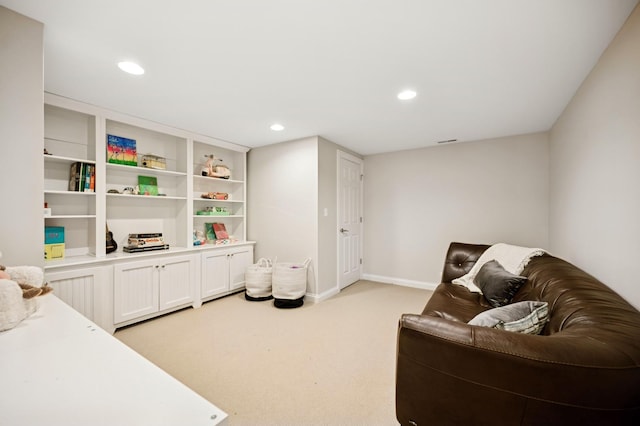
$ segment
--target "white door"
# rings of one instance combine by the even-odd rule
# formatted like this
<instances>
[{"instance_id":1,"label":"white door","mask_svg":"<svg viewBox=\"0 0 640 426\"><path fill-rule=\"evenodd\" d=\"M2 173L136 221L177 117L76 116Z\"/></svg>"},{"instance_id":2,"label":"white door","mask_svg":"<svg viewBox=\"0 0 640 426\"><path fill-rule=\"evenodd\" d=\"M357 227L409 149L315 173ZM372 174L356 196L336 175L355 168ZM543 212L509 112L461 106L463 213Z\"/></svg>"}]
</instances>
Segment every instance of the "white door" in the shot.
<instances>
[{"instance_id":1,"label":"white door","mask_svg":"<svg viewBox=\"0 0 640 426\"><path fill-rule=\"evenodd\" d=\"M338 224L337 228L338 236L338 282L341 289L355 282L360 279L362 266L361 262L362 240L362 194L363 160L346 153L338 151Z\"/></svg>"}]
</instances>

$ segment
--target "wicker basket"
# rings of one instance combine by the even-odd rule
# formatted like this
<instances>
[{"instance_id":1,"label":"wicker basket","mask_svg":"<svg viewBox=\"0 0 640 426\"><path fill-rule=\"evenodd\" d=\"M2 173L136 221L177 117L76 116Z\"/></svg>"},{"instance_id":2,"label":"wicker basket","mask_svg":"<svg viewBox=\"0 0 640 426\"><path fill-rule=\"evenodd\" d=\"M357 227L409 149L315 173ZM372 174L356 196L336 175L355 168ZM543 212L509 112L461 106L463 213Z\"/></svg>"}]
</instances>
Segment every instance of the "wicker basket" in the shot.
<instances>
[{"instance_id":1,"label":"wicker basket","mask_svg":"<svg viewBox=\"0 0 640 426\"><path fill-rule=\"evenodd\" d=\"M273 267L272 290L274 299L274 305L279 308L294 308L302 306L307 284L307 270L311 260L310 258L301 263L275 263Z\"/></svg>"},{"instance_id":2,"label":"wicker basket","mask_svg":"<svg viewBox=\"0 0 640 426\"><path fill-rule=\"evenodd\" d=\"M253 301L261 301L273 299L272 292L272 267L273 263L270 259L260 258L257 263L249 266L245 272L245 288L246 286L245 296L246 300Z\"/></svg>"}]
</instances>

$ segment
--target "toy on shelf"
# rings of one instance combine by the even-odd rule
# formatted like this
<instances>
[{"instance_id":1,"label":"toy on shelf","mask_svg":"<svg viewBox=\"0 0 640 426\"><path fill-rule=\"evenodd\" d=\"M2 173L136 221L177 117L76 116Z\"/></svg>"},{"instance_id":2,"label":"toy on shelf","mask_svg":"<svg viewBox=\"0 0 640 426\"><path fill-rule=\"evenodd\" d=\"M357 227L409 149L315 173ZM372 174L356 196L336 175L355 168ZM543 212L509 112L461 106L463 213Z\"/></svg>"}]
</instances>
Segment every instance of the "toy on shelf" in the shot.
<instances>
[{"instance_id":1,"label":"toy on shelf","mask_svg":"<svg viewBox=\"0 0 640 426\"><path fill-rule=\"evenodd\" d=\"M211 154L206 154L203 156L207 159L201 171L202 176L213 177L225 179L230 179L230 169L226 165L222 164L216 164L216 162L222 162L223 160L215 157L215 155Z\"/></svg>"},{"instance_id":2,"label":"toy on shelf","mask_svg":"<svg viewBox=\"0 0 640 426\"><path fill-rule=\"evenodd\" d=\"M195 230L193 232L193 245L196 246L202 245L206 244L206 239L204 235L203 231Z\"/></svg>"},{"instance_id":3,"label":"toy on shelf","mask_svg":"<svg viewBox=\"0 0 640 426\"><path fill-rule=\"evenodd\" d=\"M214 206L210 206L208 207L207 207L203 210L198 210L196 214L199 215L206 215L223 216L227 216L231 214L227 208L227 207Z\"/></svg>"},{"instance_id":4,"label":"toy on shelf","mask_svg":"<svg viewBox=\"0 0 640 426\"><path fill-rule=\"evenodd\" d=\"M228 193L220 192L210 192L206 193L202 193L201 198L207 199L220 200L228 200L229 196Z\"/></svg>"}]
</instances>

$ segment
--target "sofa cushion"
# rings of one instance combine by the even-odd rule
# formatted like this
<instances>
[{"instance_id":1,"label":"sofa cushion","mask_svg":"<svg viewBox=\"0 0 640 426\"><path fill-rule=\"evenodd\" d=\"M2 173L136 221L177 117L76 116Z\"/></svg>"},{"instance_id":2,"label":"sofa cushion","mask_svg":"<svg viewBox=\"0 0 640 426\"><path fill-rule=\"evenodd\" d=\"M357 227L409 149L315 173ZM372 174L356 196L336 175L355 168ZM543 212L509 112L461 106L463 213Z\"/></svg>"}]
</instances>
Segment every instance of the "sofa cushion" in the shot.
<instances>
[{"instance_id":1,"label":"sofa cushion","mask_svg":"<svg viewBox=\"0 0 640 426\"><path fill-rule=\"evenodd\" d=\"M505 270L497 260L491 260L482 266L473 280L475 285L479 288L491 306L495 308L509 304L520 287L527 281L526 277L513 274Z\"/></svg>"},{"instance_id":2,"label":"sofa cushion","mask_svg":"<svg viewBox=\"0 0 640 426\"><path fill-rule=\"evenodd\" d=\"M426 315L440 317L459 322L467 323L471 319L480 313L492 308L481 293L470 292L466 287L447 283L441 283L434 291L422 312L422 315Z\"/></svg>"},{"instance_id":3,"label":"sofa cushion","mask_svg":"<svg viewBox=\"0 0 640 426\"><path fill-rule=\"evenodd\" d=\"M540 334L548 320L548 303L537 301L523 301L491 309L481 313L472 319L468 324L488 327L529 334Z\"/></svg>"},{"instance_id":4,"label":"sofa cushion","mask_svg":"<svg viewBox=\"0 0 640 426\"><path fill-rule=\"evenodd\" d=\"M453 284L463 285L469 288L471 291L480 292L480 289L474 284L473 280L482 266L489 261L494 260L498 260L505 269L514 274L520 274L532 258L539 256L546 253L544 249L517 246L504 243L498 243L491 246L483 252L468 273L461 277L452 280Z\"/></svg>"}]
</instances>

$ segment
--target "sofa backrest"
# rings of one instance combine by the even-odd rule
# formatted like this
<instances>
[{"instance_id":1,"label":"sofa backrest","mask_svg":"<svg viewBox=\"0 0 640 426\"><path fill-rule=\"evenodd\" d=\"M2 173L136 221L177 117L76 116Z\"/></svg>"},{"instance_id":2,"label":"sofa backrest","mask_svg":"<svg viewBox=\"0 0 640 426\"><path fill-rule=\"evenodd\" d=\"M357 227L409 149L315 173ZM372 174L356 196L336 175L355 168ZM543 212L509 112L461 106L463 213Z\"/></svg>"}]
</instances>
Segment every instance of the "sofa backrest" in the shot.
<instances>
[{"instance_id":1,"label":"sofa backrest","mask_svg":"<svg viewBox=\"0 0 640 426\"><path fill-rule=\"evenodd\" d=\"M633 342L636 349L636 353L640 352L640 312L614 291L594 277L565 260L548 255L533 258L521 274L529 280L515 295L513 302L525 300L541 300L549 303L550 321L545 330L545 334L553 334L559 332L574 332L604 341L604 336L627 342Z\"/></svg>"},{"instance_id":2,"label":"sofa backrest","mask_svg":"<svg viewBox=\"0 0 640 426\"><path fill-rule=\"evenodd\" d=\"M552 335L560 332L567 337L574 335L576 339L588 338L600 342L604 346L612 346L621 351L636 364L640 366L640 312L614 291L594 277L567 261L547 254L532 258L521 274L529 280L516 294L512 302L531 300L547 301L549 305L549 322L543 331L543 335ZM489 245L469 244L455 242L450 245L445 261L442 282L447 283L467 273Z\"/></svg>"},{"instance_id":3,"label":"sofa backrest","mask_svg":"<svg viewBox=\"0 0 640 426\"><path fill-rule=\"evenodd\" d=\"M478 259L485 250L491 246L483 244L471 244L456 242L452 242L449 247L445 259L441 282L446 283L451 283L453 280L462 276L469 272Z\"/></svg>"}]
</instances>

